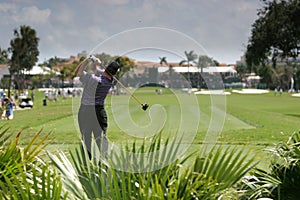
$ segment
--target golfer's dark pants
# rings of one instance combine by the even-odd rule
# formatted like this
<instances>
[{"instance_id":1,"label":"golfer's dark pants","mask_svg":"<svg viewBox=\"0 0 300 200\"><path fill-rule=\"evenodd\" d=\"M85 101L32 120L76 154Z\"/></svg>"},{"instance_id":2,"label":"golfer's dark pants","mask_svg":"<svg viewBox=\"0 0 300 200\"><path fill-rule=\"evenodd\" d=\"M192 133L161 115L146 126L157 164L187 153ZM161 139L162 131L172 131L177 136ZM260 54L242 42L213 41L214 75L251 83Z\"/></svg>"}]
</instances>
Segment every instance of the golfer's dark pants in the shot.
<instances>
[{"instance_id":1,"label":"golfer's dark pants","mask_svg":"<svg viewBox=\"0 0 300 200\"><path fill-rule=\"evenodd\" d=\"M108 124L107 123L107 117L106 112L104 108L105 107L101 105L91 106L85 105L81 105L79 111L78 116L78 120L80 131L82 135L82 137L90 156L91 152L91 150L92 132L94 135L94 137L100 152L106 154L108 149L108 142L106 136L106 132Z\"/></svg>"}]
</instances>

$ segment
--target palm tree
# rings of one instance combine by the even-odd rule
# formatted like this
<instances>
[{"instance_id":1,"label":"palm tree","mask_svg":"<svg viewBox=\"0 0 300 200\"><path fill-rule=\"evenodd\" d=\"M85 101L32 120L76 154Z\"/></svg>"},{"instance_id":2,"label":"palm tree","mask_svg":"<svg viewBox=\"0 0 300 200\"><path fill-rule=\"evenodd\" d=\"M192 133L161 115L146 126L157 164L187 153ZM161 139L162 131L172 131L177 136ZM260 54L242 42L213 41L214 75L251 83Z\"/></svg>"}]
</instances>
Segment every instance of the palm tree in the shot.
<instances>
[{"instance_id":1,"label":"palm tree","mask_svg":"<svg viewBox=\"0 0 300 200\"><path fill-rule=\"evenodd\" d=\"M198 70L198 88L201 89L202 84L200 86L200 82L202 83L202 78L203 68L207 67L214 63L213 59L205 55L200 55L198 58L197 66ZM199 74L199 70L200 68L200 72ZM200 76L201 74L201 78Z\"/></svg>"},{"instance_id":2,"label":"palm tree","mask_svg":"<svg viewBox=\"0 0 300 200\"><path fill-rule=\"evenodd\" d=\"M166 59L166 57L159 57L160 61L160 65L164 65L164 64L168 65L168 63Z\"/></svg>"},{"instance_id":3,"label":"palm tree","mask_svg":"<svg viewBox=\"0 0 300 200\"><path fill-rule=\"evenodd\" d=\"M195 63L195 61L197 57L197 56L192 49L190 52L185 51L186 60L184 60L180 61L179 65L183 65L183 64L187 63L188 69L188 79L189 83L191 83L190 79L190 75L189 70L190 64L191 62Z\"/></svg>"}]
</instances>

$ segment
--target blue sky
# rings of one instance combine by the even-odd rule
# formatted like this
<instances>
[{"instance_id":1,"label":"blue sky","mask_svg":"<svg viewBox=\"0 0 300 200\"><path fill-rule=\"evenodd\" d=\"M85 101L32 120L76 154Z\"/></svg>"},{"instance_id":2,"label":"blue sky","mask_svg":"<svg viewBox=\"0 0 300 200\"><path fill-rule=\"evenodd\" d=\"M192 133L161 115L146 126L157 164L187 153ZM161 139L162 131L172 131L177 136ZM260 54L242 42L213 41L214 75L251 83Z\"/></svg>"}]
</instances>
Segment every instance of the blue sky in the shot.
<instances>
[{"instance_id":1,"label":"blue sky","mask_svg":"<svg viewBox=\"0 0 300 200\"><path fill-rule=\"evenodd\" d=\"M261 8L263 4L258 0L64 0L0 0L0 47L4 49L9 47L9 43L13 36L13 30L20 27L20 25L28 25L35 29L40 40L39 48L40 50L39 63L54 56L61 57L67 57L74 55L84 50L89 52L102 42L108 40L113 36L128 30L140 29L144 27L156 27L156 31L160 28L171 30L178 33L182 33L183 37L189 37L201 45L207 54L218 61L229 64L239 60L244 50L251 32L251 26L257 17L257 9ZM141 32L147 40L157 40L161 42L168 40L173 41L165 48L171 51L181 45L176 38L169 37L147 37L147 31ZM135 43L137 38L139 38L138 32L132 32L132 38L126 38L126 43ZM181 49L186 51L195 50L183 45ZM143 53L140 52L134 55L140 55L135 59L143 59ZM148 54L145 58L150 60L151 54ZM153 59L157 59L157 55L153 53ZM101 51L101 45L98 50Z\"/></svg>"}]
</instances>

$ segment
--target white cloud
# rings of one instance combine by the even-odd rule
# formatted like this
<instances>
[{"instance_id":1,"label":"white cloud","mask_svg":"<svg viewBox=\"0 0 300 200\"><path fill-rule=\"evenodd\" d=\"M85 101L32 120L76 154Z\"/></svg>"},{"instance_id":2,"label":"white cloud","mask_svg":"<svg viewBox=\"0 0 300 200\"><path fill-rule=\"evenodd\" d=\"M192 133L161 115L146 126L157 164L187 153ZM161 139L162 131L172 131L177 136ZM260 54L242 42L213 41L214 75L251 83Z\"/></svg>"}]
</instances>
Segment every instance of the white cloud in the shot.
<instances>
[{"instance_id":1,"label":"white cloud","mask_svg":"<svg viewBox=\"0 0 300 200\"><path fill-rule=\"evenodd\" d=\"M16 10L16 6L14 4L8 3L0 3L0 11L1 13L10 12L15 12Z\"/></svg>"},{"instance_id":2,"label":"white cloud","mask_svg":"<svg viewBox=\"0 0 300 200\"><path fill-rule=\"evenodd\" d=\"M93 5L91 6L95 5L93 6L98 5L110 5L114 6L119 5L123 5L128 4L130 0L87 0L86 2L89 4Z\"/></svg>"},{"instance_id":3,"label":"white cloud","mask_svg":"<svg viewBox=\"0 0 300 200\"><path fill-rule=\"evenodd\" d=\"M8 3L0 3L0 20L2 40L0 46L5 42L10 39L12 30L22 24L27 24L36 28L40 41L41 55L45 54L50 55L53 51L58 56L63 53L77 54L77 51L87 50L88 52L96 44L110 37L110 36L126 30L145 27L160 27L169 28L183 33L193 38L203 46L210 54L214 58L221 62L233 62L241 56L242 52L243 44L247 43L248 38L251 32L251 25L257 17L257 9L261 7L260 0L190 0L188 1L176 0L89 0L83 1L79 0L75 0L71 2L61 1L15 0L3 0ZM173 45L177 45L176 40Z\"/></svg>"},{"instance_id":4,"label":"white cloud","mask_svg":"<svg viewBox=\"0 0 300 200\"><path fill-rule=\"evenodd\" d=\"M0 3L0 9L1 23L4 24L18 23L35 24L39 24L47 22L48 19L51 13L50 9L46 9L42 10L38 9L36 6L32 6L20 8L17 4L9 3Z\"/></svg>"},{"instance_id":5,"label":"white cloud","mask_svg":"<svg viewBox=\"0 0 300 200\"><path fill-rule=\"evenodd\" d=\"M39 9L35 6L31 6L29 7L25 7L23 8L17 13L13 16L12 17L13 20L18 23L37 24L39 24L47 22L51 13L50 9L46 9L42 10Z\"/></svg>"}]
</instances>

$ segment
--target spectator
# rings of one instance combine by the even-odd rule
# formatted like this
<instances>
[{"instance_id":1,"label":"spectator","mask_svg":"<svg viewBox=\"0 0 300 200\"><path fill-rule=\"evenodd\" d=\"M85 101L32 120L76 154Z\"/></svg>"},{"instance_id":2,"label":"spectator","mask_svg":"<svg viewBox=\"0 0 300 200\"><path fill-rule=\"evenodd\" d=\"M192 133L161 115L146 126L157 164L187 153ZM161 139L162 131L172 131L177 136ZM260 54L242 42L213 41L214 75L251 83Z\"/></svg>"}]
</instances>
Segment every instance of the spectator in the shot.
<instances>
[{"instance_id":1,"label":"spectator","mask_svg":"<svg viewBox=\"0 0 300 200\"><path fill-rule=\"evenodd\" d=\"M5 115L7 120L12 120L13 118L13 108L17 109L16 108L16 105L14 101L10 98L6 98L5 101L5 105L6 113Z\"/></svg>"}]
</instances>

